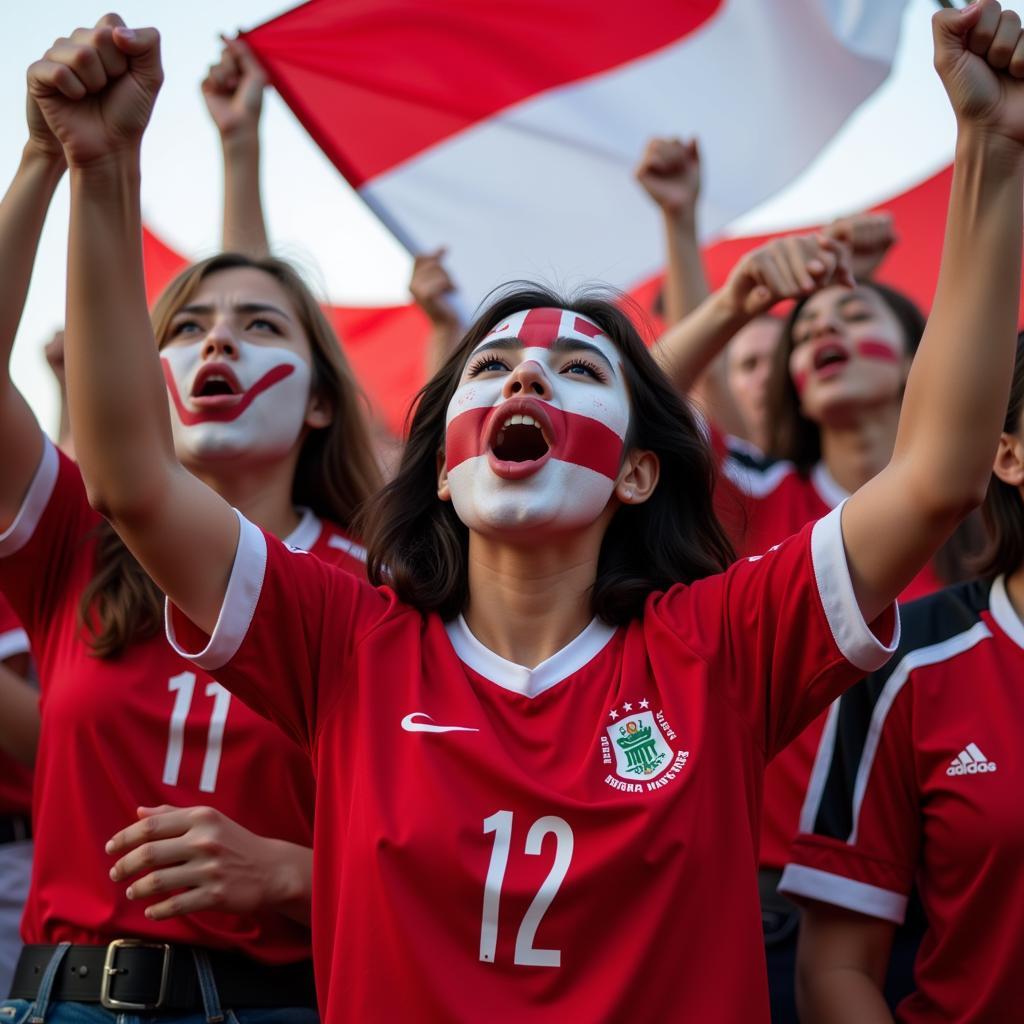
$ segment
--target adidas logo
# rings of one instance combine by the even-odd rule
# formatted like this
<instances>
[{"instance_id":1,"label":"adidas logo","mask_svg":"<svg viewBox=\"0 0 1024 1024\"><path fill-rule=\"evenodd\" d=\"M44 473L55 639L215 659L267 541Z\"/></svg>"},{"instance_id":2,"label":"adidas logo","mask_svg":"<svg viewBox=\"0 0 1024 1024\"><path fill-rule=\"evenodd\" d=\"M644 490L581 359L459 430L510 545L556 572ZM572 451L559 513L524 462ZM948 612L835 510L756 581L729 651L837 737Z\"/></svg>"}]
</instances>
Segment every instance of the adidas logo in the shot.
<instances>
[{"instance_id":1,"label":"adidas logo","mask_svg":"<svg viewBox=\"0 0 1024 1024\"><path fill-rule=\"evenodd\" d=\"M967 744L965 748L951 761L950 766L945 770L948 776L993 772L997 771L997 764L993 761L989 761L974 742Z\"/></svg>"}]
</instances>

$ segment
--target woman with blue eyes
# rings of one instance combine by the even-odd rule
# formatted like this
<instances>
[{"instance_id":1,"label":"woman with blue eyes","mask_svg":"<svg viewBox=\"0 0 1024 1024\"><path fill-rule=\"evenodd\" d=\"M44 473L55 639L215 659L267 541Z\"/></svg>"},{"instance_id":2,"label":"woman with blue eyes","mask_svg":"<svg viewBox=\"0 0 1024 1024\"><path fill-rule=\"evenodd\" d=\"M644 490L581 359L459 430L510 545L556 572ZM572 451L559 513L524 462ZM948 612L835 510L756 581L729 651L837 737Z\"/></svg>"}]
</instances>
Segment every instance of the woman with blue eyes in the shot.
<instances>
[{"instance_id":1,"label":"woman with blue eyes","mask_svg":"<svg viewBox=\"0 0 1024 1024\"><path fill-rule=\"evenodd\" d=\"M207 673L176 655L163 638L162 597L109 525L90 506L80 470L48 441L5 370L0 407L0 586L28 631L41 685L41 729L33 807L36 853L21 934L25 942L4 1020L22 1021L33 1004L40 1020L115 1021L120 1013L159 1013L162 1020L307 1021L317 1020L311 961L310 902L314 783L307 749L236 699ZM358 507L381 485L357 389L331 328L299 276L281 260L227 254L191 266L171 284L152 310L174 450L181 466L288 544L365 577L364 553L346 532ZM66 161L33 100L29 106L31 138L15 180L0 205L0 307L20 311L46 208ZM3 319L3 344L10 353L17 315Z\"/></svg>"}]
</instances>

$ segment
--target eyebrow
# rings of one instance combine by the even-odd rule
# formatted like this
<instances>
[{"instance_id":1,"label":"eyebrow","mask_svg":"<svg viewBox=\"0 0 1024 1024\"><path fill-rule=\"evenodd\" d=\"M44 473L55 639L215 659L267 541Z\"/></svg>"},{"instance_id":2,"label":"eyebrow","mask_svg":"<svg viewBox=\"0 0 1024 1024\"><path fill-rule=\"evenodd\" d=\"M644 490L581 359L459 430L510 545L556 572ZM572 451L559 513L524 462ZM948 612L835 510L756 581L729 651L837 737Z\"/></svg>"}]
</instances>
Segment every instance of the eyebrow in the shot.
<instances>
[{"instance_id":1,"label":"eyebrow","mask_svg":"<svg viewBox=\"0 0 1024 1024\"><path fill-rule=\"evenodd\" d=\"M585 351L600 359L614 375L615 369L605 354L596 345L569 337L559 337L549 346L549 350L556 352ZM519 337L508 337L488 343L486 340L476 347L468 358L472 360L480 351L504 351L519 350L525 347Z\"/></svg>"},{"instance_id":2,"label":"eyebrow","mask_svg":"<svg viewBox=\"0 0 1024 1024\"><path fill-rule=\"evenodd\" d=\"M253 302L255 303L241 303L232 307L233 312L245 314L265 313L269 312L277 315L290 322L292 318L280 308L268 303ZM215 311L215 306L208 304L190 304L179 309L176 315L184 314L203 315L212 315Z\"/></svg>"}]
</instances>

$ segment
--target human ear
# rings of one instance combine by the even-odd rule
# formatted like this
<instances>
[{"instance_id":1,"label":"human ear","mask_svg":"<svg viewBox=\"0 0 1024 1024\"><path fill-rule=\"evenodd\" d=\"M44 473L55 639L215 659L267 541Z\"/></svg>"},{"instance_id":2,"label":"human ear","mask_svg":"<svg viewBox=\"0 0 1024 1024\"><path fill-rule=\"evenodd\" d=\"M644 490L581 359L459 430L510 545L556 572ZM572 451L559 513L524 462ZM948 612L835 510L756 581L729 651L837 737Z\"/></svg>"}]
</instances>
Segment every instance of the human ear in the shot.
<instances>
[{"instance_id":1,"label":"human ear","mask_svg":"<svg viewBox=\"0 0 1024 1024\"><path fill-rule=\"evenodd\" d=\"M633 449L626 456L615 487L615 495L621 503L628 505L640 504L648 500L654 491L658 481L660 472L660 463L656 454L650 451Z\"/></svg>"},{"instance_id":2,"label":"human ear","mask_svg":"<svg viewBox=\"0 0 1024 1024\"><path fill-rule=\"evenodd\" d=\"M994 475L1008 485L1018 488L1024 487L1024 444L1015 435L1003 432L1001 435L993 466Z\"/></svg>"},{"instance_id":3,"label":"human ear","mask_svg":"<svg viewBox=\"0 0 1024 1024\"><path fill-rule=\"evenodd\" d=\"M449 485L445 455L444 451L439 449L437 453L437 476L438 480L437 491L438 498L443 501L450 501L451 497Z\"/></svg>"},{"instance_id":4,"label":"human ear","mask_svg":"<svg viewBox=\"0 0 1024 1024\"><path fill-rule=\"evenodd\" d=\"M322 429L330 425L334 418L334 410L333 403L328 399L314 392L312 392L308 401L304 422L309 429Z\"/></svg>"}]
</instances>

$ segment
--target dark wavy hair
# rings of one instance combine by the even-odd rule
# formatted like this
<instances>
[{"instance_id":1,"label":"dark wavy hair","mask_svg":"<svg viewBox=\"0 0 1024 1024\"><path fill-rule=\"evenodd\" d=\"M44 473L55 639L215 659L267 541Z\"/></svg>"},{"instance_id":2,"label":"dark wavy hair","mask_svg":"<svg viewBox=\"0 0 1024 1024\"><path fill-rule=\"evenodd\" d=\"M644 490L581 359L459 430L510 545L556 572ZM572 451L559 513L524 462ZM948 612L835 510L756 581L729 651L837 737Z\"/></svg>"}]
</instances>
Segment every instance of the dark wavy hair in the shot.
<instances>
[{"instance_id":1,"label":"dark wavy hair","mask_svg":"<svg viewBox=\"0 0 1024 1024\"><path fill-rule=\"evenodd\" d=\"M497 292L440 370L418 395L401 464L394 479L368 504L358 522L367 545L370 580L391 585L403 601L449 620L464 610L468 599L468 530L449 503L437 497L437 460L445 445L446 411L460 380L467 357L492 328L517 311L553 306L574 311L596 322L619 350L632 408L628 445L655 453L660 461L660 479L648 502L618 508L603 539L592 595L592 612L609 624L622 624L641 615L646 596L678 582L690 582L725 569L734 558L731 546L713 511L714 466L709 444L693 413L653 361L631 320L607 294L588 291L566 296L530 282L513 282Z\"/></svg>"},{"instance_id":2,"label":"dark wavy hair","mask_svg":"<svg viewBox=\"0 0 1024 1024\"><path fill-rule=\"evenodd\" d=\"M789 363L793 348L793 329L797 318L811 295L796 303L784 321L780 341L775 351L768 389L768 414L771 431L769 442L769 455L793 462L802 475L807 475L822 456L819 425L803 415L798 394L789 370ZM924 332L926 317L919 307L907 296L883 284L869 280L858 282L858 287L868 289L880 296L901 325L908 355L915 354Z\"/></svg>"},{"instance_id":3,"label":"dark wavy hair","mask_svg":"<svg viewBox=\"0 0 1024 1024\"><path fill-rule=\"evenodd\" d=\"M982 511L990 542L976 565L979 575L987 577L1013 573L1024 563L1024 504L1019 489L1001 480L994 473L990 480ZM1003 428L1004 433L1019 434L1024 403L1024 332L1018 335L1015 361L1009 402Z\"/></svg>"}]
</instances>

